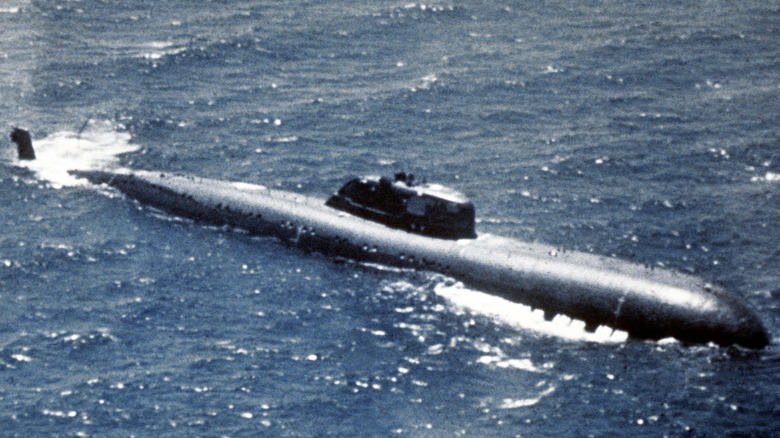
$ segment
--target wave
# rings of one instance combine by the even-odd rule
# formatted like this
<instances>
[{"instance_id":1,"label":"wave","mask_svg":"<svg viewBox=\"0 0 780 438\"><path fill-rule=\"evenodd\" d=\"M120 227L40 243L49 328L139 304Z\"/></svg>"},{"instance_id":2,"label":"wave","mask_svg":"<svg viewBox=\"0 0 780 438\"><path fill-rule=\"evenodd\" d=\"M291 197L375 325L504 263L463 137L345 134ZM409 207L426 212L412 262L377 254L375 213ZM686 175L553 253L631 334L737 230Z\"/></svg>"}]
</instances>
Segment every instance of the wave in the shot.
<instances>
[{"instance_id":1,"label":"wave","mask_svg":"<svg viewBox=\"0 0 780 438\"><path fill-rule=\"evenodd\" d=\"M552 336L565 340L580 342L613 343L625 342L628 336L626 332L604 326L600 326L592 333L585 330L585 322L570 318L559 314L550 321L545 320L542 310L535 310L528 306L511 302L501 298L474 290L469 289L458 283L451 285L443 283L434 287L435 293L443 297L456 306L463 308L475 313L489 316L509 325L538 333L547 336Z\"/></svg>"},{"instance_id":2,"label":"wave","mask_svg":"<svg viewBox=\"0 0 780 438\"><path fill-rule=\"evenodd\" d=\"M137 57L149 60L157 60L165 57L174 56L188 49L184 46L178 45L171 41L155 41L149 43L142 47L138 54L136 55Z\"/></svg>"}]
</instances>

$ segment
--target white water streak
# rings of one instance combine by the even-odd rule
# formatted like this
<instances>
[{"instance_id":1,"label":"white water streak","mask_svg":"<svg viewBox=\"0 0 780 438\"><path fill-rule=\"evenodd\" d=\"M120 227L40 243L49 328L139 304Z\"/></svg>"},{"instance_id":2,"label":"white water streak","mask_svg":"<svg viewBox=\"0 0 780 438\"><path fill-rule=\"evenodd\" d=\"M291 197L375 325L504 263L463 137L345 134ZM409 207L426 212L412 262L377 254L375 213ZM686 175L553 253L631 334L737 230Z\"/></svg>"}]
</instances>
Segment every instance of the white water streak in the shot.
<instances>
[{"instance_id":1,"label":"white water streak","mask_svg":"<svg viewBox=\"0 0 780 438\"><path fill-rule=\"evenodd\" d=\"M449 286L444 284L437 285L434 290L439 295L445 298L457 306L474 313L488 316L509 325L545 335L558 337L565 340L604 343L616 343L625 342L628 336L626 332L603 326L598 327L594 333L586 331L584 322L561 315L557 316L550 321L545 320L542 310L535 310L528 306L511 302L501 298L465 288L461 283Z\"/></svg>"}]
</instances>

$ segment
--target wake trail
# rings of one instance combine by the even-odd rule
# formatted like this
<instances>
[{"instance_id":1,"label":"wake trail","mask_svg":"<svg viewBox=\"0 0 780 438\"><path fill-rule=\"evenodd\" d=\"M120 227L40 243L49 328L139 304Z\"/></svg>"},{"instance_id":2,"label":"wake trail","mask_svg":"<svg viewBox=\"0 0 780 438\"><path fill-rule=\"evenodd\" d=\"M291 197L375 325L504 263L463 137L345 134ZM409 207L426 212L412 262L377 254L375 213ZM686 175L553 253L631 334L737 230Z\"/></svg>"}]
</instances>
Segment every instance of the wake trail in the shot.
<instances>
[{"instance_id":1,"label":"wake trail","mask_svg":"<svg viewBox=\"0 0 780 438\"><path fill-rule=\"evenodd\" d=\"M121 127L112 122L90 120L79 132L69 131L60 131L38 139L33 138L33 144L37 159L28 161L24 160L17 160L15 164L27 168L36 174L37 179L48 182L55 190L64 187L80 186L90 184L87 180L77 178L68 174L68 170L76 169L83 170L109 169L118 167L120 156L127 153L138 151L141 147L130 142L131 138L129 133L121 131Z\"/></svg>"}]
</instances>

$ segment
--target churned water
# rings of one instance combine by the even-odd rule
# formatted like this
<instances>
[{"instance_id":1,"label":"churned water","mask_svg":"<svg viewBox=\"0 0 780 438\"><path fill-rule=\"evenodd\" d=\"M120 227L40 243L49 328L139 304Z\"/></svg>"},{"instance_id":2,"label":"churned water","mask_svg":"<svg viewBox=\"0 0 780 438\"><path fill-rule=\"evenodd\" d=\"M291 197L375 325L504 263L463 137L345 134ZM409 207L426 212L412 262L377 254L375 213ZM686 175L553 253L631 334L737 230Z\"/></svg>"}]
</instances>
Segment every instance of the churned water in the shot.
<instances>
[{"instance_id":1,"label":"churned water","mask_svg":"<svg viewBox=\"0 0 780 438\"><path fill-rule=\"evenodd\" d=\"M602 1L198 1L6 0L0 7L0 128L9 133L15 125L32 131L39 161L20 164L7 136L0 153L0 435L81 437L252 436L774 436L780 428L780 313L780 5L775 1L624 2ZM351 176L409 171L464 191L477 205L478 233L510 236L691 272L732 289L756 308L774 340L763 351L636 341L605 328L589 334L578 320L544 321L537 311L470 290L440 275L332 260L233 230L205 226L142 207L107 189L90 187L68 177L66 169L123 166L250 182L325 197Z\"/></svg>"}]
</instances>

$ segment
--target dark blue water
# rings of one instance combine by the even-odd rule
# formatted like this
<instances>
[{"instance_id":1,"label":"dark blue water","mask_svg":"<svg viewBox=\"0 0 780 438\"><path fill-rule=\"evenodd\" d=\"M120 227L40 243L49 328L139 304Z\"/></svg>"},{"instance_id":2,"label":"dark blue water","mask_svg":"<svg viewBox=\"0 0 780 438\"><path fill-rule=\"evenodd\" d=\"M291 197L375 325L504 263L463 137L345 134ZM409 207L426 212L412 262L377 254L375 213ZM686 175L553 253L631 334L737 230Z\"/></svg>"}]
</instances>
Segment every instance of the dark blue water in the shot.
<instances>
[{"instance_id":1,"label":"dark blue water","mask_svg":"<svg viewBox=\"0 0 780 438\"><path fill-rule=\"evenodd\" d=\"M247 436L773 436L780 428L780 250L780 5L773 1L642 2L508 1L357 2L6 0L0 8L0 130L20 126L32 131L40 161L20 164L8 139L0 153L0 435L84 437ZM764 351L635 341L608 330L586 333L578 321L540 321L539 315L430 274L340 262L230 230L204 226L145 209L108 190L78 184L63 172L68 168L115 166L162 170L257 183L324 197L351 176L407 170L464 191L478 205L478 232L539 241L694 273L727 286L756 307L774 342Z\"/></svg>"}]
</instances>

